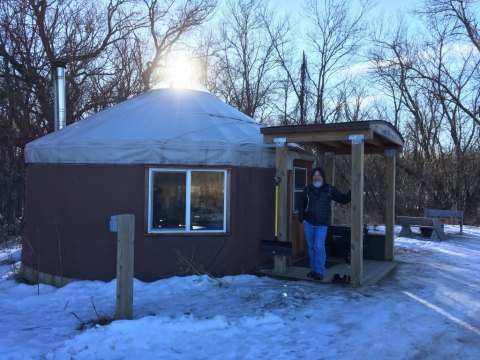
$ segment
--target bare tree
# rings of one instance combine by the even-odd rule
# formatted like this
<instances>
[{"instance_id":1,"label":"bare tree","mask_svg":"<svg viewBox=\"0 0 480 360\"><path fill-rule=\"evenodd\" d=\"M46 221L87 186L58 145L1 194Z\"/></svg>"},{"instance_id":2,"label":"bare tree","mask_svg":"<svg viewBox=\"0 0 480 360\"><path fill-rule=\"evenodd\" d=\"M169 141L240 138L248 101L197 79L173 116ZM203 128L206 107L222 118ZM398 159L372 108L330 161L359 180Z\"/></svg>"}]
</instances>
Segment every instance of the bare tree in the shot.
<instances>
[{"instance_id":1,"label":"bare tree","mask_svg":"<svg viewBox=\"0 0 480 360\"><path fill-rule=\"evenodd\" d=\"M433 74L423 69L414 69L418 75L438 85L438 91L449 103L453 103L461 113L480 125L480 89L478 85L480 78L480 37L477 20L473 10L477 0L441 0L437 1L425 0L425 5L418 13L424 15L429 27L433 30L433 43L440 41L443 45L442 50L443 61ZM456 51L457 55L455 59L448 58L447 52ZM461 71L455 71L451 63L455 64L460 63ZM466 47L466 42L470 43L473 48ZM471 94L465 96L466 91ZM459 94L458 89L462 90Z\"/></svg>"},{"instance_id":2,"label":"bare tree","mask_svg":"<svg viewBox=\"0 0 480 360\"><path fill-rule=\"evenodd\" d=\"M305 0L302 23L308 27L308 31L305 43L307 48L300 59L296 59L295 48L296 40L299 36L298 32L293 33L288 18L278 23L277 27L268 26L269 34L273 42L277 62L282 69L285 79L289 84L294 100L288 101L295 104L291 117L290 123L325 123L343 116L346 108L339 104L345 104L341 97L350 91L344 87L354 83L346 81L346 69L351 66L354 58L358 57L362 44L362 36L365 30L365 17L369 8L370 1L363 2L356 8L350 3L339 0ZM308 57L308 72L305 72ZM288 114L283 114L286 119Z\"/></svg>"},{"instance_id":3,"label":"bare tree","mask_svg":"<svg viewBox=\"0 0 480 360\"><path fill-rule=\"evenodd\" d=\"M424 7L419 12L431 17L433 15L441 18L443 21L450 22L452 26L451 31L452 35L463 37L467 37L480 53L480 34L478 20L474 17L479 15L477 10L477 14L475 14L474 9L479 4L479 0L425 0Z\"/></svg>"},{"instance_id":4,"label":"bare tree","mask_svg":"<svg viewBox=\"0 0 480 360\"><path fill-rule=\"evenodd\" d=\"M196 61L198 65L198 79L200 83L205 85L205 87L215 94L219 93L217 86L219 82L218 80L221 75L216 60L219 49L218 40L212 30L208 30L208 31L201 33L196 42L196 45L192 52L193 57Z\"/></svg>"},{"instance_id":5,"label":"bare tree","mask_svg":"<svg viewBox=\"0 0 480 360\"><path fill-rule=\"evenodd\" d=\"M471 170L470 161L479 164L480 158L472 156L472 152L479 147L480 134L475 112L478 106L479 92L478 94L479 55L475 48L459 41L452 18L439 13L429 13L426 19L428 32L409 34L404 26L400 25L395 33L389 37L385 34L374 39L375 47L371 55L376 81L393 102L394 116L396 123L406 135L406 144L403 157L399 161L400 202L404 211L417 215L423 206L449 208L472 208L470 196L473 185L467 169Z\"/></svg>"},{"instance_id":6,"label":"bare tree","mask_svg":"<svg viewBox=\"0 0 480 360\"><path fill-rule=\"evenodd\" d=\"M104 107L116 100L115 82L110 81L107 74L109 56L114 55L114 49L110 48L129 35L137 26L135 12L122 0L113 0L100 4L95 1L85 1L81 3L72 1L23 0L25 1L4 1L0 3L0 80L2 84L0 95L0 124L3 131L0 146L2 178L0 213L7 218L8 224L14 224L16 219L20 219L23 212L24 182L24 169L23 151L25 144L53 130L53 106L52 87L50 74L54 61L61 60L69 63L67 85L69 90L67 118L68 123L97 107Z\"/></svg>"},{"instance_id":7,"label":"bare tree","mask_svg":"<svg viewBox=\"0 0 480 360\"><path fill-rule=\"evenodd\" d=\"M227 102L251 117L259 117L261 121L265 116L261 115L275 90L276 82L272 75L275 65L273 54L273 46L266 29L265 20L273 16L268 9L268 3L258 0L247 0L233 1L228 2L223 11L216 55L217 83L211 90L226 100Z\"/></svg>"},{"instance_id":8,"label":"bare tree","mask_svg":"<svg viewBox=\"0 0 480 360\"><path fill-rule=\"evenodd\" d=\"M301 124L306 124L307 110L307 104L308 98L307 100L308 89L309 75L308 70L307 59L304 51L303 53L301 66L300 69L300 73L299 106L299 115L300 113L299 122Z\"/></svg>"},{"instance_id":9,"label":"bare tree","mask_svg":"<svg viewBox=\"0 0 480 360\"><path fill-rule=\"evenodd\" d=\"M273 46L275 61L279 70L281 94L282 101L280 102L281 106L276 106L276 110L280 112L279 119L280 123L285 125L290 124L304 124L308 123L308 104L310 100L310 76L308 68L307 56L303 50L301 61L296 59L296 43L294 39L298 35L292 28L290 17L288 16L281 18L277 18L275 22L264 21L271 42Z\"/></svg>"},{"instance_id":10,"label":"bare tree","mask_svg":"<svg viewBox=\"0 0 480 360\"><path fill-rule=\"evenodd\" d=\"M216 6L216 0L188 0L184 1L172 0L142 0L147 9L148 29L151 44L153 51L147 53L152 54L142 69L142 74L143 88L145 91L151 89L153 83L158 82L158 70L167 65L168 60L168 56L174 46L178 44L182 37L205 22L212 16Z\"/></svg>"},{"instance_id":11,"label":"bare tree","mask_svg":"<svg viewBox=\"0 0 480 360\"><path fill-rule=\"evenodd\" d=\"M193 29L209 17L215 6L215 0L185 0L143 1L146 7L138 6L140 1L120 0L87 0L83 1L67 0L0 1L0 175L0 216L9 224L14 224L23 214L25 170L23 151L25 144L53 130L53 101L51 75L52 66L57 61L67 62L67 124L119 102L150 88L154 72L169 51L189 30ZM152 38L154 52L150 50Z\"/></svg>"},{"instance_id":12,"label":"bare tree","mask_svg":"<svg viewBox=\"0 0 480 360\"><path fill-rule=\"evenodd\" d=\"M370 120L371 112L370 106L367 105L369 96L368 92L364 85L360 82L355 81L353 78L344 82L337 92L337 102L335 107L335 111L333 115L332 122L339 122L343 121L350 122Z\"/></svg>"},{"instance_id":13,"label":"bare tree","mask_svg":"<svg viewBox=\"0 0 480 360\"><path fill-rule=\"evenodd\" d=\"M330 109L327 105L333 96L333 91L343 80L338 71L346 68L359 53L362 45L362 39L365 34L366 26L365 18L371 4L369 1L361 2L356 12L350 3L340 0L327 0L323 1L313 0L306 0L304 13L311 25L307 34L307 39L311 47L311 67L310 72L315 90L315 104L313 118L314 123L326 123L335 110Z\"/></svg>"}]
</instances>

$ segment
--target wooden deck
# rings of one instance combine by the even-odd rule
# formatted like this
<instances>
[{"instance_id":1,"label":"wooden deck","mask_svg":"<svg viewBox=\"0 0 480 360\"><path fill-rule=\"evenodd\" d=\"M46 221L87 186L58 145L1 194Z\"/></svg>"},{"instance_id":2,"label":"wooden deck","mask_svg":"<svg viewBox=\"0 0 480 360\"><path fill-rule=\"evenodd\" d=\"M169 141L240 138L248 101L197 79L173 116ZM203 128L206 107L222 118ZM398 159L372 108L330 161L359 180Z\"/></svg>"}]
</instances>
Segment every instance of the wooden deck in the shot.
<instances>
[{"instance_id":1,"label":"wooden deck","mask_svg":"<svg viewBox=\"0 0 480 360\"><path fill-rule=\"evenodd\" d=\"M295 280L300 280L313 281L321 283L332 283L333 274L342 274L351 275L351 266L342 259L332 259L335 264L327 268L322 281L316 281L306 276L310 269L306 267L298 266L287 266L287 271L284 273L275 272L273 268L261 270L256 273L259 275L264 275L279 278ZM363 259L363 277L362 286L373 285L390 273L396 267L398 263L394 261L383 261L369 260Z\"/></svg>"}]
</instances>

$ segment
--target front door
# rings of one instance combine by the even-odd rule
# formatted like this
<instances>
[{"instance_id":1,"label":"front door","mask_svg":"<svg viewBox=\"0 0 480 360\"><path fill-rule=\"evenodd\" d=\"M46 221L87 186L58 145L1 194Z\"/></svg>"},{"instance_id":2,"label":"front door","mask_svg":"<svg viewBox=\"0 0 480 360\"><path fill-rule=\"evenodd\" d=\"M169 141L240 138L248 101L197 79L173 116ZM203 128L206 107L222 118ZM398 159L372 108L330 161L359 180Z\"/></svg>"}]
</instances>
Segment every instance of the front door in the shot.
<instances>
[{"instance_id":1,"label":"front door","mask_svg":"<svg viewBox=\"0 0 480 360\"><path fill-rule=\"evenodd\" d=\"M304 188L307 186L310 172L312 167L312 162L303 160L294 160L293 169L289 178L289 203L290 237L292 244L292 257L297 258L302 257L307 255L307 249L304 236L303 224L298 223L298 213Z\"/></svg>"}]
</instances>

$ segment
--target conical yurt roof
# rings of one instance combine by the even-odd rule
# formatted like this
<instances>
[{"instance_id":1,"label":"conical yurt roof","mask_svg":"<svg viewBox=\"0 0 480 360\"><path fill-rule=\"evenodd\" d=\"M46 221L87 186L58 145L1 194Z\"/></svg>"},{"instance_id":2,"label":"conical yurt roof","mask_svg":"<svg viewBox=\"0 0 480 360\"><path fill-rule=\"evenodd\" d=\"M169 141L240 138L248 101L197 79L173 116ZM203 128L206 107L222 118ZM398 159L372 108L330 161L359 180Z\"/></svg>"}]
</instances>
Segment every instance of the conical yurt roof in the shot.
<instances>
[{"instance_id":1,"label":"conical yurt roof","mask_svg":"<svg viewBox=\"0 0 480 360\"><path fill-rule=\"evenodd\" d=\"M224 165L266 167L275 167L275 153L271 145L264 144L259 123L207 92L194 90L168 88L153 90L125 101L27 144L25 151L26 163L102 164L174 164L197 165Z\"/></svg>"}]
</instances>

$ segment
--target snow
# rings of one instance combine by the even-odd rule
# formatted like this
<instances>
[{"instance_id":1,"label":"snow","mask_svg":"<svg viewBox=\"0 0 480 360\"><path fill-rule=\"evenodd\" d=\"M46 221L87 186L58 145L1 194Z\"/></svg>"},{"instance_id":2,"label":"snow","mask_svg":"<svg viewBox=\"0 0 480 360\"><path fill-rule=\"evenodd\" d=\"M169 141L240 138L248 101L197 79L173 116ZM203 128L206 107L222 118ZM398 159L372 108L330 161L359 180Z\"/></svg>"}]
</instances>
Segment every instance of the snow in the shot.
<instances>
[{"instance_id":1,"label":"snow","mask_svg":"<svg viewBox=\"0 0 480 360\"><path fill-rule=\"evenodd\" d=\"M457 226L445 226L448 242L430 241L420 238L395 238L395 260L400 263L392 274L375 285L360 288L303 281L288 281L250 275L232 276L216 279L205 276L175 277L151 283L134 282L134 319L115 321L107 325L87 325L101 317L114 317L116 282L84 281L72 283L62 288L40 285L28 285L15 281L14 270L19 267L21 247L11 245L0 250L0 359L294 359L480 359L480 228L465 225L462 237ZM83 330L78 329L83 322Z\"/></svg>"}]
</instances>

